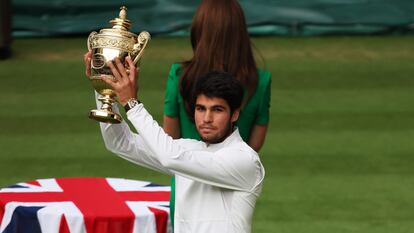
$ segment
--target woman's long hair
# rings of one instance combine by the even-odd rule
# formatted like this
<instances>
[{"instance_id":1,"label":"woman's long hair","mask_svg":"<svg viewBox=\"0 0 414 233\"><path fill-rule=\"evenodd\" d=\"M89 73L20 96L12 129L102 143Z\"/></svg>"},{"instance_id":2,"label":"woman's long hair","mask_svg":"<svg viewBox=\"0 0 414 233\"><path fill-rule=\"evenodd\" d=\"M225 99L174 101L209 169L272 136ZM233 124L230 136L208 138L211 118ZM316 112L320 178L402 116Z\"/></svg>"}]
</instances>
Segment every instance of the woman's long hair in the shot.
<instances>
[{"instance_id":1,"label":"woman's long hair","mask_svg":"<svg viewBox=\"0 0 414 233\"><path fill-rule=\"evenodd\" d=\"M183 70L180 82L180 92L184 100L188 114L192 116L189 106L194 104L193 88L197 77L200 77L210 71L224 71L230 73L241 82L244 87L248 91L249 97L254 94L258 79L257 69L252 52L251 44L247 29L243 11L237 0L203 0L197 10L193 18L191 30L191 41L193 52L193 57L189 60L182 63Z\"/></svg>"}]
</instances>

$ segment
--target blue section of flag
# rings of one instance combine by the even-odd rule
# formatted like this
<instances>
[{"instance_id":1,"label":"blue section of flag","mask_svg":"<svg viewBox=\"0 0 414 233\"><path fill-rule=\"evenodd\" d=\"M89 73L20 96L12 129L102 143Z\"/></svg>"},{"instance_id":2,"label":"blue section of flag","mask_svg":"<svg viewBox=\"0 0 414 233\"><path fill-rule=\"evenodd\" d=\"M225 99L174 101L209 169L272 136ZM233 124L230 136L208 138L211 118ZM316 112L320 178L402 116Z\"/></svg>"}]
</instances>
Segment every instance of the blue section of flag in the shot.
<instances>
[{"instance_id":1,"label":"blue section of flag","mask_svg":"<svg viewBox=\"0 0 414 233\"><path fill-rule=\"evenodd\" d=\"M7 188L28 188L28 187L23 186L15 184L15 185L8 186Z\"/></svg>"},{"instance_id":2,"label":"blue section of flag","mask_svg":"<svg viewBox=\"0 0 414 233\"><path fill-rule=\"evenodd\" d=\"M144 187L163 187L163 185L156 184L152 183L149 184Z\"/></svg>"},{"instance_id":3,"label":"blue section of flag","mask_svg":"<svg viewBox=\"0 0 414 233\"><path fill-rule=\"evenodd\" d=\"M19 206L21 207L17 207L13 213L11 221L9 224L2 233L28 233L26 232L35 233L41 233L41 230L37 215L38 210L42 209L44 207L25 207Z\"/></svg>"}]
</instances>

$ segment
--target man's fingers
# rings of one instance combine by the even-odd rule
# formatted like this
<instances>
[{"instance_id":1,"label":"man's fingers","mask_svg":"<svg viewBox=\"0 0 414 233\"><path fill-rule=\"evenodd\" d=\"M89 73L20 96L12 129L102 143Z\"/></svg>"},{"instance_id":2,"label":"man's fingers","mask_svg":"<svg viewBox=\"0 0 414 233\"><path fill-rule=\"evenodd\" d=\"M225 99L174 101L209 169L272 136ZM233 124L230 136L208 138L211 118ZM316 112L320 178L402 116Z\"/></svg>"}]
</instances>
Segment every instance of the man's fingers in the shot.
<instances>
[{"instance_id":1,"label":"man's fingers","mask_svg":"<svg viewBox=\"0 0 414 233\"><path fill-rule=\"evenodd\" d=\"M102 75L100 76L102 81L103 81L109 85L114 89L116 89L116 85L117 85L116 81L112 80L111 76L107 75Z\"/></svg>"},{"instance_id":2,"label":"man's fingers","mask_svg":"<svg viewBox=\"0 0 414 233\"><path fill-rule=\"evenodd\" d=\"M140 68L138 67L139 68L134 68L134 72L135 74L133 75L128 76L130 77L131 81L136 82L137 82L137 81L139 78Z\"/></svg>"},{"instance_id":3,"label":"man's fingers","mask_svg":"<svg viewBox=\"0 0 414 233\"><path fill-rule=\"evenodd\" d=\"M116 67L122 78L127 77L128 77L126 70L124 66L121 62L119 58L117 56L115 59L115 63Z\"/></svg>"},{"instance_id":4,"label":"man's fingers","mask_svg":"<svg viewBox=\"0 0 414 233\"><path fill-rule=\"evenodd\" d=\"M130 56L127 56L126 58L126 62L127 62L130 68L135 67L135 65L132 60Z\"/></svg>"},{"instance_id":5,"label":"man's fingers","mask_svg":"<svg viewBox=\"0 0 414 233\"><path fill-rule=\"evenodd\" d=\"M137 75L139 73L139 69L136 68L135 65L132 60L130 56L127 56L126 59L126 61L129 67L129 72L128 76L131 82L135 83L136 79L138 78Z\"/></svg>"},{"instance_id":6,"label":"man's fingers","mask_svg":"<svg viewBox=\"0 0 414 233\"><path fill-rule=\"evenodd\" d=\"M108 61L107 64L108 67L110 68L113 75L117 81L120 81L122 78L116 67L114 66L113 61Z\"/></svg>"},{"instance_id":7,"label":"man's fingers","mask_svg":"<svg viewBox=\"0 0 414 233\"><path fill-rule=\"evenodd\" d=\"M84 61L86 65L87 59L87 58L91 56L91 51L87 51L89 52L85 53L83 59L84 57Z\"/></svg>"},{"instance_id":8,"label":"man's fingers","mask_svg":"<svg viewBox=\"0 0 414 233\"><path fill-rule=\"evenodd\" d=\"M85 73L87 77L91 76L91 58L89 57L87 58L86 59L86 68Z\"/></svg>"},{"instance_id":9,"label":"man's fingers","mask_svg":"<svg viewBox=\"0 0 414 233\"><path fill-rule=\"evenodd\" d=\"M88 78L91 74L91 51L87 52L84 56L85 70L86 77L87 76Z\"/></svg>"}]
</instances>

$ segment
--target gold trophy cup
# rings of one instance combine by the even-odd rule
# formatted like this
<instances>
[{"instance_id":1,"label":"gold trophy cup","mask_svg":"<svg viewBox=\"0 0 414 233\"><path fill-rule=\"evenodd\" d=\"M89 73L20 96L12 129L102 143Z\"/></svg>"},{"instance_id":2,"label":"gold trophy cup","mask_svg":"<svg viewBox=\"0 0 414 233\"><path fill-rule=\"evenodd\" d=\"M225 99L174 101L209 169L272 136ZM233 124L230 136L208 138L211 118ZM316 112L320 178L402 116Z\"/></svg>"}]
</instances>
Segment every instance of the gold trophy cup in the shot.
<instances>
[{"instance_id":1,"label":"gold trophy cup","mask_svg":"<svg viewBox=\"0 0 414 233\"><path fill-rule=\"evenodd\" d=\"M115 101L116 94L111 87L102 80L102 75L105 75L105 78L115 79L106 63L118 57L125 66L125 58L129 55L137 67L150 38L150 34L145 31L141 32L138 36L134 33L127 31L131 28L131 23L126 17L127 8L123 5L120 9L119 17L110 21L113 28L101 29L99 33L95 32L91 32L87 41L88 50L92 51L91 68L91 75L89 78L95 90L103 96L98 99L102 102L102 107L99 109L91 110L89 114L89 118L102 122L111 123L119 123L122 121L122 117L112 110L112 106Z\"/></svg>"}]
</instances>

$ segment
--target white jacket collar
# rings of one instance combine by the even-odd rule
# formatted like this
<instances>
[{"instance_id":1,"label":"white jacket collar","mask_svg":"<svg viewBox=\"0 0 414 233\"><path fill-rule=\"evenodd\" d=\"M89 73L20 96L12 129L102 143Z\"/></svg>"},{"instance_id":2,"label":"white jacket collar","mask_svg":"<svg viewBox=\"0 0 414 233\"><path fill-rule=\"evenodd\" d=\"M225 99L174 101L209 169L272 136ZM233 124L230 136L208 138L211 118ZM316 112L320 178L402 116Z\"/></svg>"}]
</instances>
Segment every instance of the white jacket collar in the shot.
<instances>
[{"instance_id":1,"label":"white jacket collar","mask_svg":"<svg viewBox=\"0 0 414 233\"><path fill-rule=\"evenodd\" d=\"M223 141L219 143L209 144L205 144L211 149L218 148L222 148L227 146L227 145L231 144L236 141L237 142L242 141L242 139L240 135L239 131L237 127L235 127L234 131Z\"/></svg>"}]
</instances>

